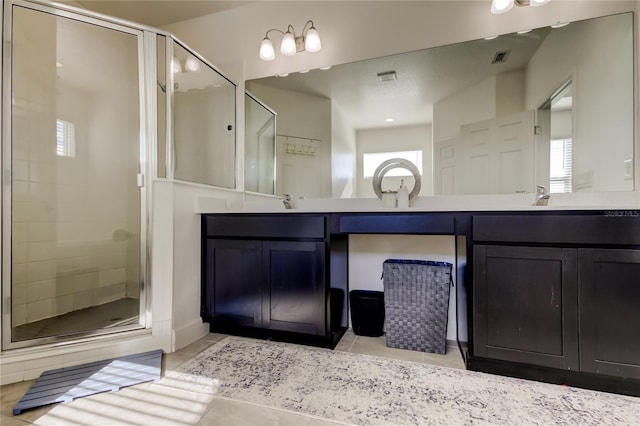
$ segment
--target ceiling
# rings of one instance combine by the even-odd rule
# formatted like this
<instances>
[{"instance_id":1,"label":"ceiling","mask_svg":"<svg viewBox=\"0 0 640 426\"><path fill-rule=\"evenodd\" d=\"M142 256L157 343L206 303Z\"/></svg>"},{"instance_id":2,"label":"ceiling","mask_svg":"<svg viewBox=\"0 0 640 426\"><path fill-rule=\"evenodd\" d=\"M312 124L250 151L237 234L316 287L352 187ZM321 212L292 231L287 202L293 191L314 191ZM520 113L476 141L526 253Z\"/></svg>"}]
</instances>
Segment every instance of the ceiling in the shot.
<instances>
[{"instance_id":1,"label":"ceiling","mask_svg":"<svg viewBox=\"0 0 640 426\"><path fill-rule=\"evenodd\" d=\"M84 8L100 13L148 25L154 27L161 27L165 25L198 17L249 4L256 1L232 0L228 1L216 0L200 0L196 1L188 0L78 0L74 2Z\"/></svg>"},{"instance_id":2,"label":"ceiling","mask_svg":"<svg viewBox=\"0 0 640 426\"><path fill-rule=\"evenodd\" d=\"M475 85L495 75L524 69L550 30L548 27L535 30L525 34L509 34L490 40L479 40L335 66L327 70L313 70L307 73L294 73L281 77L270 77L253 80L247 85L250 91L252 82L276 88L290 90L332 99L334 105L342 111L347 121L356 129L362 129L389 126L422 124L432 122L434 103L451 96L461 90ZM377 74L395 70L397 76L396 80L379 82ZM491 64L497 52L507 52L506 59L503 63ZM395 119L391 124L384 121L389 118Z\"/></svg>"}]
</instances>

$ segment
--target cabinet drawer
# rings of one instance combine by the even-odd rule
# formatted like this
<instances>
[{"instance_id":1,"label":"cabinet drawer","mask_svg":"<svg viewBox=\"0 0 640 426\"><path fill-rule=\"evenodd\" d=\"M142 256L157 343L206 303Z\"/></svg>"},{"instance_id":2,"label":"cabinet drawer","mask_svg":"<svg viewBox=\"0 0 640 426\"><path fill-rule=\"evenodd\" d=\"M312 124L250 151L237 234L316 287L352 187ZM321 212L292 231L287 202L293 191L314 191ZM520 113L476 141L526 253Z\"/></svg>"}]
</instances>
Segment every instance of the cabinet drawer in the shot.
<instances>
[{"instance_id":1,"label":"cabinet drawer","mask_svg":"<svg viewBox=\"0 0 640 426\"><path fill-rule=\"evenodd\" d=\"M561 243L574 244L640 244L640 217L603 215L478 215L473 217L473 237L474 241L499 242Z\"/></svg>"},{"instance_id":2,"label":"cabinet drawer","mask_svg":"<svg viewBox=\"0 0 640 426\"><path fill-rule=\"evenodd\" d=\"M397 214L389 213L387 214L368 214L346 215L341 216L339 222L339 232L346 233L406 234L454 234L455 230L453 215L447 214L428 213L420 214Z\"/></svg>"},{"instance_id":3,"label":"cabinet drawer","mask_svg":"<svg viewBox=\"0 0 640 426\"><path fill-rule=\"evenodd\" d=\"M281 215L283 216L265 215L230 216L214 215L203 215L204 234L208 237L265 238L303 238L322 239L325 235L325 216L298 216L293 214Z\"/></svg>"}]
</instances>

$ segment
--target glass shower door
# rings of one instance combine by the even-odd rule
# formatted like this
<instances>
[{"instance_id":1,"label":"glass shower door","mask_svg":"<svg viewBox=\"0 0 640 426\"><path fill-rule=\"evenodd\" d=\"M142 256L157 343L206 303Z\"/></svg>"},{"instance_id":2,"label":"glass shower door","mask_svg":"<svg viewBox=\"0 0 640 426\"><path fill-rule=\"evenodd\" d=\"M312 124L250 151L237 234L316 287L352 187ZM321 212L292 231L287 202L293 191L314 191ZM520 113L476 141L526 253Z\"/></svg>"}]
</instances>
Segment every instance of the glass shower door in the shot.
<instances>
[{"instance_id":1,"label":"glass shower door","mask_svg":"<svg viewBox=\"0 0 640 426\"><path fill-rule=\"evenodd\" d=\"M144 281L144 251L143 190L139 185L144 150L141 141L141 60L142 32L42 7L12 6L11 26L5 36L10 39L10 60L5 56L4 73L10 72L10 147L4 146L4 168L10 168L10 187L4 184L5 199L10 199L11 228L10 289L3 287L3 303L10 306L10 321L4 318L3 346L17 347L78 336L140 327L144 325L142 289Z\"/></svg>"}]
</instances>

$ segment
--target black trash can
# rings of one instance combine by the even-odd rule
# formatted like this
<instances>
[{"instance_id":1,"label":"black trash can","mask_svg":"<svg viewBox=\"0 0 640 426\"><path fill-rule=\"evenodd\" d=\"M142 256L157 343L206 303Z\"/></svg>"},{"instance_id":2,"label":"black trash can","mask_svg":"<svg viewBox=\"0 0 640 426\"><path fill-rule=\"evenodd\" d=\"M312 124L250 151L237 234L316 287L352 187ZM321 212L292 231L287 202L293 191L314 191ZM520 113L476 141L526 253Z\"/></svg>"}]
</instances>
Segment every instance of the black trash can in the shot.
<instances>
[{"instance_id":1,"label":"black trash can","mask_svg":"<svg viewBox=\"0 0 640 426\"><path fill-rule=\"evenodd\" d=\"M383 335L384 322L385 318L384 293L380 291L358 290L352 290L350 294L351 317L353 332L358 335L377 337Z\"/></svg>"}]
</instances>

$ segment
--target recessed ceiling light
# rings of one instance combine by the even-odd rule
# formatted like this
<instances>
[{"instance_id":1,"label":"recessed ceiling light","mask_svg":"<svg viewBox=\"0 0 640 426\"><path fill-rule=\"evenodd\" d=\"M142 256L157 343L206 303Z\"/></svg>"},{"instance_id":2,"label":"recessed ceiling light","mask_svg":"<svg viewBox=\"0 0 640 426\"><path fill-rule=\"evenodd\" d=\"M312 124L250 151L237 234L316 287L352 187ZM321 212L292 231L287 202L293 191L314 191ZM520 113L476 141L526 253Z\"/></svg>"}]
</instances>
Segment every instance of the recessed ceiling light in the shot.
<instances>
[{"instance_id":1,"label":"recessed ceiling light","mask_svg":"<svg viewBox=\"0 0 640 426\"><path fill-rule=\"evenodd\" d=\"M489 36L483 38L486 40L492 40L497 38L498 36L496 35L492 35L494 36Z\"/></svg>"},{"instance_id":2,"label":"recessed ceiling light","mask_svg":"<svg viewBox=\"0 0 640 426\"><path fill-rule=\"evenodd\" d=\"M309 71L307 68L306 70L302 70L298 72L303 74L305 73L308 73Z\"/></svg>"},{"instance_id":3,"label":"recessed ceiling light","mask_svg":"<svg viewBox=\"0 0 640 426\"><path fill-rule=\"evenodd\" d=\"M290 74L286 73L285 74L281 74L275 76L277 77L286 77Z\"/></svg>"},{"instance_id":4,"label":"recessed ceiling light","mask_svg":"<svg viewBox=\"0 0 640 426\"><path fill-rule=\"evenodd\" d=\"M570 23L568 22L561 23L559 22L550 26L552 27L550 28L560 28L568 25Z\"/></svg>"},{"instance_id":5,"label":"recessed ceiling light","mask_svg":"<svg viewBox=\"0 0 640 426\"><path fill-rule=\"evenodd\" d=\"M532 29L527 29L525 30L517 31L517 34L524 34L528 33L532 31Z\"/></svg>"},{"instance_id":6,"label":"recessed ceiling light","mask_svg":"<svg viewBox=\"0 0 640 426\"><path fill-rule=\"evenodd\" d=\"M385 122L389 123L394 122L394 118L387 118L386 117Z\"/></svg>"},{"instance_id":7,"label":"recessed ceiling light","mask_svg":"<svg viewBox=\"0 0 640 426\"><path fill-rule=\"evenodd\" d=\"M327 70L331 68L331 66L324 66L326 67L321 67L318 69L323 70Z\"/></svg>"}]
</instances>

